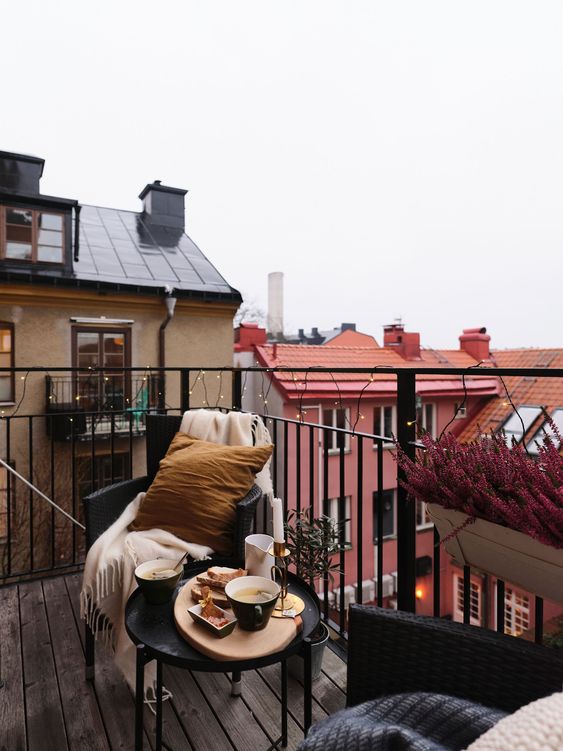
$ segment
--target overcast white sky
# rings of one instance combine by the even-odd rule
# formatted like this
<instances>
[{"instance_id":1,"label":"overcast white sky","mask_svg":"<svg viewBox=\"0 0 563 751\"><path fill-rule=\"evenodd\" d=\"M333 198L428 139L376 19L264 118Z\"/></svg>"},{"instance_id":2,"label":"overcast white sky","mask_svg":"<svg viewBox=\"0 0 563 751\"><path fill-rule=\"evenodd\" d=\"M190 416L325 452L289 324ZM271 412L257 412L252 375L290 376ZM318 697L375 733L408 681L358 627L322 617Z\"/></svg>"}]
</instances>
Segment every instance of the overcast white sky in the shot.
<instances>
[{"instance_id":1,"label":"overcast white sky","mask_svg":"<svg viewBox=\"0 0 563 751\"><path fill-rule=\"evenodd\" d=\"M494 346L562 346L563 142L563 3L537 1L407 2L303 0L131 1L30 0L2 4L0 149L33 153L46 159L41 191L102 205L139 211L138 192L153 179L187 189L187 231L231 284L264 309L267 303L267 273L280 270L285 273L285 329L331 328L346 320L382 340L381 326L401 315L408 329L420 331L424 346L456 347L462 327L487 325Z\"/></svg>"}]
</instances>

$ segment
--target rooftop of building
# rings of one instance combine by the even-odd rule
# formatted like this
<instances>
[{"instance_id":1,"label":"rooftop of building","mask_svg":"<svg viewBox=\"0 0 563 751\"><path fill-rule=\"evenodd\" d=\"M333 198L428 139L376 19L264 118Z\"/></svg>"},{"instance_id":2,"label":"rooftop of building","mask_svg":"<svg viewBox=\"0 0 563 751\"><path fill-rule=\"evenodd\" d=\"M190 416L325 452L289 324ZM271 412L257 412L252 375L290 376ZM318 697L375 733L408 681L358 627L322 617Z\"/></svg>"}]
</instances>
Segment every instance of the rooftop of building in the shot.
<instances>
[{"instance_id":1,"label":"rooftop of building","mask_svg":"<svg viewBox=\"0 0 563 751\"><path fill-rule=\"evenodd\" d=\"M93 288L114 293L165 294L165 290L177 296L217 302L241 303L240 293L229 284L185 231L184 203L186 190L163 185L160 181L149 182L138 196L143 202L142 211L138 212L81 204L77 200L48 196L40 192L40 181L44 167L44 159L0 150L0 205L13 206L19 209L35 209L58 211L67 217L66 234L71 233L72 239L65 237L65 256L62 263L41 263L15 258L2 258L0 264L0 279L6 282L33 284L50 284L62 287Z\"/></svg>"}]
</instances>

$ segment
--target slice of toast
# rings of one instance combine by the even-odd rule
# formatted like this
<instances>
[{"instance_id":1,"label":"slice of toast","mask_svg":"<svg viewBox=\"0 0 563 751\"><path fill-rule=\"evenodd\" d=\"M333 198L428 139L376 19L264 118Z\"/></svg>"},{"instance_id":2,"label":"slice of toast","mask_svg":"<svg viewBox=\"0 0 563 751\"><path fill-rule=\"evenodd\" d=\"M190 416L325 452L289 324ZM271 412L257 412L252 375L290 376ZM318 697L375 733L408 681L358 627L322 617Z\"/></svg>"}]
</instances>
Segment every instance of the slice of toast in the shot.
<instances>
[{"instance_id":1,"label":"slice of toast","mask_svg":"<svg viewBox=\"0 0 563 751\"><path fill-rule=\"evenodd\" d=\"M206 585L215 589L219 589L223 590L228 582L241 576L245 576L247 573L245 569L235 569L227 567L212 567L204 574L197 576L197 581L201 584Z\"/></svg>"}]
</instances>

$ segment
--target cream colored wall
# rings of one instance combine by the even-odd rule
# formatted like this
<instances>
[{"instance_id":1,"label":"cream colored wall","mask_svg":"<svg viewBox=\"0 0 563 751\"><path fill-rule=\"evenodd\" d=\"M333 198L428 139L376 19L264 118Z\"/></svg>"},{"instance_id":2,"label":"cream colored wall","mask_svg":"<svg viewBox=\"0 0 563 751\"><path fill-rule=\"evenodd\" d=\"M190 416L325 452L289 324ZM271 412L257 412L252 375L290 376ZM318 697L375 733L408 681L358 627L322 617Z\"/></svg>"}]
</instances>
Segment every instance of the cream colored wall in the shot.
<instances>
[{"instance_id":1,"label":"cream colored wall","mask_svg":"<svg viewBox=\"0 0 563 751\"><path fill-rule=\"evenodd\" d=\"M37 296L29 286L24 288L11 288L4 294L4 288L0 287L0 319L15 323L15 363L17 367L68 367L72 366L70 317L101 317L133 320L131 327L131 365L137 367L158 366L158 329L167 315L163 298L148 298L128 296L114 297L67 291L61 296L42 290ZM175 315L166 328L166 366L196 368L232 366L233 331L231 322L237 305L205 305L179 300L176 306ZM24 408L27 413L42 413L45 405L44 373L28 375ZM169 375L167 387L167 402L174 407L180 407L179 378ZM219 393L219 378L206 376L209 400L215 402ZM224 395L224 402L230 400L230 376L225 376L221 391ZM192 396L194 404L202 403L204 395L199 383ZM16 388L16 403L21 398L23 383L17 375ZM9 415L12 410L3 406L4 414Z\"/></svg>"},{"instance_id":2,"label":"cream colored wall","mask_svg":"<svg viewBox=\"0 0 563 751\"><path fill-rule=\"evenodd\" d=\"M98 317L131 319L131 365L142 368L158 366L158 331L167 314L164 299L129 295L113 296L75 290L61 290L32 286L1 285L0 290L0 321L14 322L15 362L16 367L72 367L71 317ZM72 510L71 474L72 453L70 443L51 444L47 434L45 417L33 419L33 473L29 465L29 420L21 416L46 413L45 372L30 374L25 382L25 398L10 425L10 459L24 476L31 479L65 508ZM179 300L173 317L166 329L166 366L194 368L190 381L194 382L200 368L232 366L233 336L232 321L237 305L205 304ZM214 374L205 374L208 404L230 404L230 374L221 379ZM29 523L28 491L18 483L15 503L24 515L19 523L21 540L25 542ZM33 503L36 531L50 530L50 512L44 501L34 497ZM145 473L145 440L135 437L133 441L133 477ZM179 377L172 374L167 377L166 403L171 407L180 407ZM7 421L0 420L0 456L7 457ZM197 406L203 403L204 393L201 378L193 388L190 404ZM91 452L90 442L77 441L74 448L75 456ZM24 383L19 373L16 377L16 405L22 398ZM110 451L110 439L96 441L96 454ZM114 449L128 451L129 439L115 437ZM1 405L0 417L13 415L15 406ZM51 450L56 472L55 488L51 488ZM37 558L43 558L47 553L38 549ZM30 562L22 559L19 563L24 567ZM76 499L77 509L81 506L80 499ZM24 555L30 555L27 545Z\"/></svg>"}]
</instances>

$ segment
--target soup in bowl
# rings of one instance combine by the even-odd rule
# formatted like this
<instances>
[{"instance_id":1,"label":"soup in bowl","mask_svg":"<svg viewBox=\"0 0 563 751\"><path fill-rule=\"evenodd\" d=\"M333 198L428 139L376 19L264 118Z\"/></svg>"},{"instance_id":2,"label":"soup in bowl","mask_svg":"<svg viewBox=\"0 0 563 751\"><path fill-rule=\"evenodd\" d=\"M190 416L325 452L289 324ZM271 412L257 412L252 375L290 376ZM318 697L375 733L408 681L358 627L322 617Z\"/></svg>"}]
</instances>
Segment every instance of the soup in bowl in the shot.
<instances>
[{"instance_id":1,"label":"soup in bowl","mask_svg":"<svg viewBox=\"0 0 563 751\"><path fill-rule=\"evenodd\" d=\"M225 593L237 618L240 628L253 631L265 628L275 607L280 591L280 586L270 579L258 576L243 576L228 582L225 588Z\"/></svg>"},{"instance_id":2,"label":"soup in bowl","mask_svg":"<svg viewBox=\"0 0 563 751\"><path fill-rule=\"evenodd\" d=\"M148 602L155 604L162 604L168 602L171 598L175 588L183 573L183 564L177 565L177 560L161 558L145 562L139 565L135 570L135 578L137 582Z\"/></svg>"}]
</instances>

